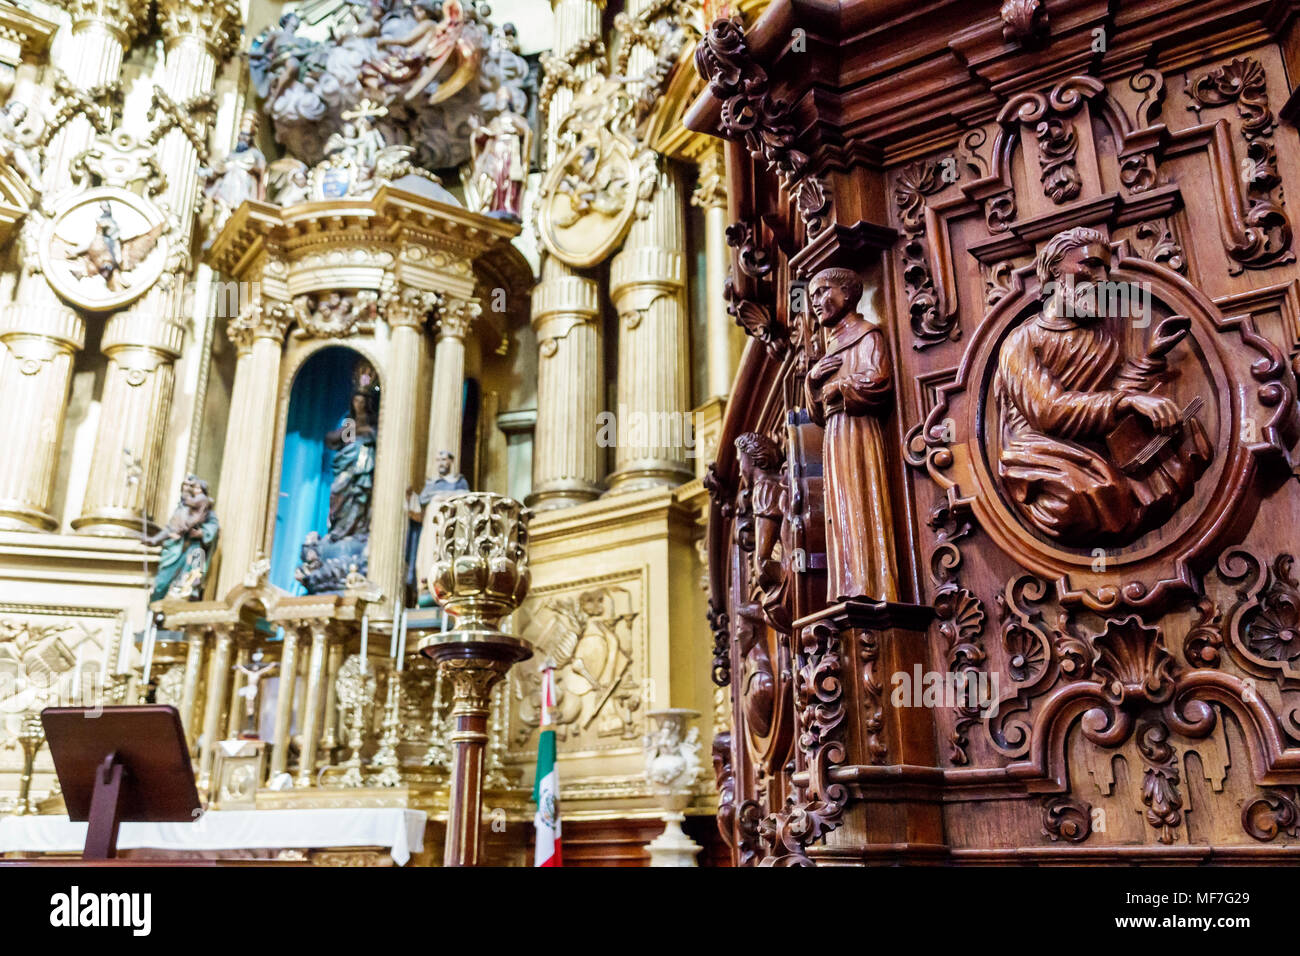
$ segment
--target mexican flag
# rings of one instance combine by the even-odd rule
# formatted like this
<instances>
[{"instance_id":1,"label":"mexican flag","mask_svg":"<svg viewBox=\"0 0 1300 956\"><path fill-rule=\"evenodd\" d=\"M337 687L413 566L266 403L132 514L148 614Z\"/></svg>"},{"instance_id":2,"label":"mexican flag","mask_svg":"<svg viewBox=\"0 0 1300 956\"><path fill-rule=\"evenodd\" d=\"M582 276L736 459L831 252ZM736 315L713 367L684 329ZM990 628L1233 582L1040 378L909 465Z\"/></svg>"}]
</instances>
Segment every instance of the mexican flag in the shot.
<instances>
[{"instance_id":1,"label":"mexican flag","mask_svg":"<svg viewBox=\"0 0 1300 956\"><path fill-rule=\"evenodd\" d=\"M533 799L537 806L535 817L535 867L557 867L562 865L561 838L561 826L558 809L559 801L559 783L555 765L556 753L556 734L552 728L551 713L555 703L555 691L552 666L547 666L543 672L539 747Z\"/></svg>"}]
</instances>

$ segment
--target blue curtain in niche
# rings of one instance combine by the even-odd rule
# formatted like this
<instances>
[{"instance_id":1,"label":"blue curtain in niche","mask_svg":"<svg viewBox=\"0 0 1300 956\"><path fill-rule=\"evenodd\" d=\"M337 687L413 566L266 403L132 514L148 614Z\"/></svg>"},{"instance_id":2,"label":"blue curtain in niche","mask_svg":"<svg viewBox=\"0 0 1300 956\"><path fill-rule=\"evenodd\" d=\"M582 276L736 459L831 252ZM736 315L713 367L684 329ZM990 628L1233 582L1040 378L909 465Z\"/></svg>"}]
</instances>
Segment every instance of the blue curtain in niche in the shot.
<instances>
[{"instance_id":1,"label":"blue curtain in niche","mask_svg":"<svg viewBox=\"0 0 1300 956\"><path fill-rule=\"evenodd\" d=\"M301 544L308 532L314 530L324 535L328 525L332 451L323 444L326 433L337 428L349 412L354 367L362 356L346 347L331 346L316 353L299 368L291 391L283 450L283 459L270 573L271 582L297 596L306 591L294 578L294 571L299 564Z\"/></svg>"}]
</instances>

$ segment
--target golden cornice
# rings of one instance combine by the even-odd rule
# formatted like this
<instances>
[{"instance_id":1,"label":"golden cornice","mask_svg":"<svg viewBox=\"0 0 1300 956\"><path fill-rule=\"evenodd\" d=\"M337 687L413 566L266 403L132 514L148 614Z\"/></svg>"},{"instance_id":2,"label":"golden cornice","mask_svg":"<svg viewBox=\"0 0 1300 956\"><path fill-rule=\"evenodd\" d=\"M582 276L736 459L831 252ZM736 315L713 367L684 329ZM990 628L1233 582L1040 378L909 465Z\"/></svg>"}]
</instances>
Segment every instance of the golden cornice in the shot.
<instances>
[{"instance_id":1,"label":"golden cornice","mask_svg":"<svg viewBox=\"0 0 1300 956\"><path fill-rule=\"evenodd\" d=\"M521 227L386 185L371 198L313 201L285 209L263 202L247 201L233 214L212 245L206 261L223 273L240 281L261 281L268 262L281 259L285 265L286 295L339 286L328 274L328 258L318 269L321 275L301 276L304 260L311 255L361 249L376 257L367 264L354 259L351 264L361 270L369 269L367 286L378 288L380 278L392 271L404 285L471 296L475 288L474 266L481 257L488 257L499 269L518 275L526 269L505 249Z\"/></svg>"},{"instance_id":2,"label":"golden cornice","mask_svg":"<svg viewBox=\"0 0 1300 956\"><path fill-rule=\"evenodd\" d=\"M619 545L634 543L639 540L662 540L665 532L671 532L681 540L689 542L695 518L693 509L676 499L673 488L653 488L645 491L611 496L567 508L541 512L535 515L529 526L529 537L536 554L535 567L551 556L543 553L547 546L571 537L577 543L591 542L593 529L599 529L604 536L617 531ZM607 549L609 545L607 539L589 545L595 551Z\"/></svg>"},{"instance_id":3,"label":"golden cornice","mask_svg":"<svg viewBox=\"0 0 1300 956\"><path fill-rule=\"evenodd\" d=\"M0 36L18 44L23 56L42 56L48 51L54 33L58 25L31 12L10 4L0 4Z\"/></svg>"}]
</instances>

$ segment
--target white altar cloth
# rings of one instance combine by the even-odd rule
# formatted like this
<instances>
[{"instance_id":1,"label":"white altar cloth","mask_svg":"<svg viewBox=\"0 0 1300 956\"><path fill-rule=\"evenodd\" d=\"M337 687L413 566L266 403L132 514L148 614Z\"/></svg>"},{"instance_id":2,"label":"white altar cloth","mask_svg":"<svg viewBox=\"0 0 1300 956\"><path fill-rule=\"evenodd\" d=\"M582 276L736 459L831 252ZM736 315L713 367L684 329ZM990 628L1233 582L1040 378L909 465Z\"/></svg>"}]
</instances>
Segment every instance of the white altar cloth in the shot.
<instances>
[{"instance_id":1,"label":"white altar cloth","mask_svg":"<svg viewBox=\"0 0 1300 956\"><path fill-rule=\"evenodd\" d=\"M405 865L412 853L421 851L426 819L425 811L401 808L350 808L346 809L318 809L209 811L192 823L121 823L117 845L119 850L150 849L188 851L207 851L248 849L315 849L377 846L387 848L397 866ZM56 853L79 852L84 846L88 824L71 822L66 815L31 815L0 817L0 852L35 852Z\"/></svg>"}]
</instances>

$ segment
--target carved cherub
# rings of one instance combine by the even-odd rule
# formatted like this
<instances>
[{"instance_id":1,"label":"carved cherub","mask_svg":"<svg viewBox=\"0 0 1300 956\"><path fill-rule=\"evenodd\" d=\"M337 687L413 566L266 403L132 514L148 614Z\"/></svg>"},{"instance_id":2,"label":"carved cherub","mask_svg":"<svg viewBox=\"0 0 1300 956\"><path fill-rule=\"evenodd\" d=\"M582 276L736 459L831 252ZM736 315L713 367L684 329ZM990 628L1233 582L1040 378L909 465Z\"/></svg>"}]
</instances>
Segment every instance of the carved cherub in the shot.
<instances>
[{"instance_id":1,"label":"carved cherub","mask_svg":"<svg viewBox=\"0 0 1300 956\"><path fill-rule=\"evenodd\" d=\"M32 189L39 191L42 172L41 153L39 142L44 123L40 114L19 101L11 101L0 108L0 159L12 165Z\"/></svg>"}]
</instances>

